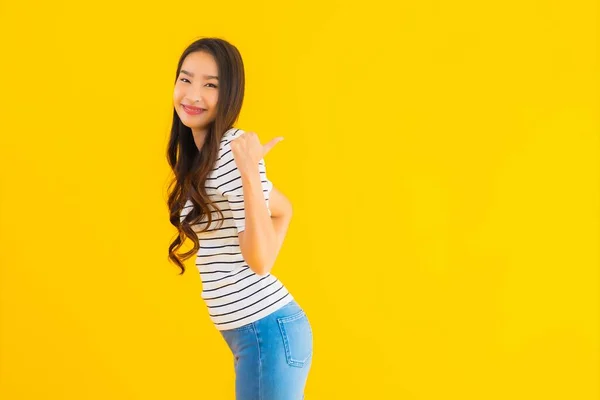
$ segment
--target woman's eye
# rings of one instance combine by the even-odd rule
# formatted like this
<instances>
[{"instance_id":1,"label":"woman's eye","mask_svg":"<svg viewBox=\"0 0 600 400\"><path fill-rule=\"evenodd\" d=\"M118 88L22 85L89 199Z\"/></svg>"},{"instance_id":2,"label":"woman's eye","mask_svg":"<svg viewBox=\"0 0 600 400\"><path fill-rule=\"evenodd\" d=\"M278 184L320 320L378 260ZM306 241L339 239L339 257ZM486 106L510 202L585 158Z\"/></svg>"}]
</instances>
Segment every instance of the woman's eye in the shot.
<instances>
[{"instance_id":1,"label":"woman's eye","mask_svg":"<svg viewBox=\"0 0 600 400\"><path fill-rule=\"evenodd\" d=\"M184 78L180 78L179 80L181 81L185 81L190 82L188 79ZM217 86L211 83L210 83L206 85L211 85L215 88L217 88Z\"/></svg>"}]
</instances>

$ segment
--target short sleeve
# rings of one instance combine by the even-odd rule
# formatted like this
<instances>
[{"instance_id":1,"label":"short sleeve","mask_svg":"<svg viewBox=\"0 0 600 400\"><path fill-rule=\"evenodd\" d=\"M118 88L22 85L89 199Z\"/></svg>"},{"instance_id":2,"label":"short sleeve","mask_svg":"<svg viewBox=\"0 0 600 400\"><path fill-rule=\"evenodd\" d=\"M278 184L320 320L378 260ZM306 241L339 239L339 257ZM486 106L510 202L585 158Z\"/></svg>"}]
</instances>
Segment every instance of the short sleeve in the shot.
<instances>
[{"instance_id":1,"label":"short sleeve","mask_svg":"<svg viewBox=\"0 0 600 400\"><path fill-rule=\"evenodd\" d=\"M231 211L238 233L245 230L245 219L244 196L241 175L238 169L229 144L230 140L227 138L222 145L217 162L216 175L216 189L217 194L225 198ZM269 207L269 200L270 194L273 188L273 184L268 178L264 159L261 159L257 167L260 177L264 197L269 215L271 215Z\"/></svg>"}]
</instances>

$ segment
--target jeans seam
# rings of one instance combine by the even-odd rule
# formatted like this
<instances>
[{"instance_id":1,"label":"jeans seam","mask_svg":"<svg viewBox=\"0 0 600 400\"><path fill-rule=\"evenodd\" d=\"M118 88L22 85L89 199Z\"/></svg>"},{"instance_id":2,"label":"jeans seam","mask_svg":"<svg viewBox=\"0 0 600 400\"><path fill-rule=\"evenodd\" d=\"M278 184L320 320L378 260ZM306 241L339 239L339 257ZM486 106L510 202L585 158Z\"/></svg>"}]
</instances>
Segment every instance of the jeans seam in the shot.
<instances>
[{"instance_id":1,"label":"jeans seam","mask_svg":"<svg viewBox=\"0 0 600 400\"><path fill-rule=\"evenodd\" d=\"M262 380L262 363L261 350L260 341L258 337L258 330L255 323L253 321L252 323L253 329L257 343L258 357L259 364L258 373L258 400L262 400L261 382Z\"/></svg>"},{"instance_id":2,"label":"jeans seam","mask_svg":"<svg viewBox=\"0 0 600 400\"><path fill-rule=\"evenodd\" d=\"M278 320L284 323L290 322L303 317L305 316L305 314L304 310L301 310L291 315L284 317L279 317Z\"/></svg>"}]
</instances>

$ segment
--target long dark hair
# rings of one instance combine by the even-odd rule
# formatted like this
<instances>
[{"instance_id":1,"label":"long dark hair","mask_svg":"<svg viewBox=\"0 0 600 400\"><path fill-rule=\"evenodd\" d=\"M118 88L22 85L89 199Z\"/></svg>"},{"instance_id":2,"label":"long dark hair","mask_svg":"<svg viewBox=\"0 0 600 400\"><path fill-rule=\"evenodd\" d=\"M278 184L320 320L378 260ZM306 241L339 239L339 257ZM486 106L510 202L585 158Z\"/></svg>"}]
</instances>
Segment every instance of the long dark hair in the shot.
<instances>
[{"instance_id":1,"label":"long dark hair","mask_svg":"<svg viewBox=\"0 0 600 400\"><path fill-rule=\"evenodd\" d=\"M219 79L216 118L210 125L200 152L194 141L191 128L184 125L174 108L171 132L167 152L168 161L174 174L168 188L168 205L171 224L177 228L178 235L170 245L168 259L182 269L179 276L185 272L184 261L196 254L200 247L199 240L192 226L198 223L205 214L207 218L206 228L201 231L208 230L212 220L211 206L220 214L221 226L223 219L223 214L210 199L205 190L205 181L216 162L221 139L226 131L232 128L238 117L243 103L245 80L243 61L237 48L225 40L218 38L201 38L190 44L183 52L179 60L175 78L175 83L185 58L192 52L201 51L211 54L214 58L217 65ZM193 249L181 254L175 254L185 242L186 237L193 241ZM184 219L180 222L180 214L188 198L192 204L192 208Z\"/></svg>"}]
</instances>

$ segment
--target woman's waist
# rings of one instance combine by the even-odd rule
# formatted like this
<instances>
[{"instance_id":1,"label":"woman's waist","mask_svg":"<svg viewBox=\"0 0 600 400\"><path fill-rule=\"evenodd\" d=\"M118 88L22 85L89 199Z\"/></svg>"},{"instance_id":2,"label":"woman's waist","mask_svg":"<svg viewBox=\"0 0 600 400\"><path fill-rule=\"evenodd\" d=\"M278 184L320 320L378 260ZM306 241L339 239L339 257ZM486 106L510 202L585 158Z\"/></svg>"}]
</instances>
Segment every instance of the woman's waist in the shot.
<instances>
[{"instance_id":1,"label":"woman's waist","mask_svg":"<svg viewBox=\"0 0 600 400\"><path fill-rule=\"evenodd\" d=\"M238 301L251 301L260 297L271 295L277 292L287 293L285 285L275 276L270 274L264 275L258 275L247 266L235 274L223 279L216 281L207 279L202 281L202 292L201 297L207 302L209 306L220 307Z\"/></svg>"}]
</instances>

